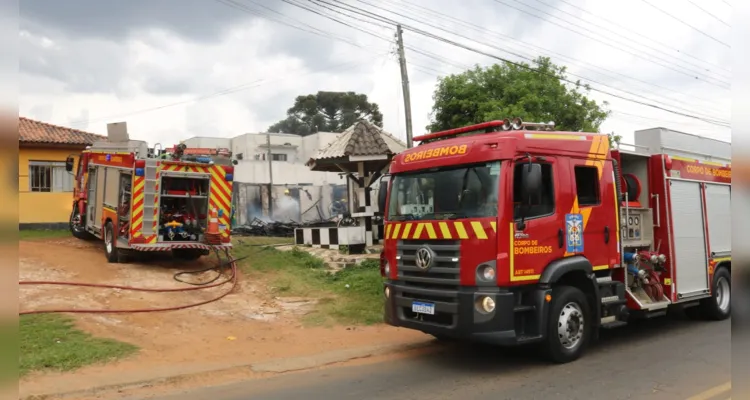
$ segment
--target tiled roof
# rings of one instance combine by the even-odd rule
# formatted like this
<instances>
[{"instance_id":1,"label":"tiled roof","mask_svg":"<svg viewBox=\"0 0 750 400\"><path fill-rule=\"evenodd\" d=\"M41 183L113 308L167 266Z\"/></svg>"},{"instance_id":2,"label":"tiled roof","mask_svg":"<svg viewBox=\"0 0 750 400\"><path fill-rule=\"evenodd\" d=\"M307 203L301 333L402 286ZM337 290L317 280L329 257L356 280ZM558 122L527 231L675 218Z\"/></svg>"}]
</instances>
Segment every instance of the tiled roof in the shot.
<instances>
[{"instance_id":1,"label":"tiled roof","mask_svg":"<svg viewBox=\"0 0 750 400\"><path fill-rule=\"evenodd\" d=\"M316 160L340 158L351 156L384 155L390 155L398 153L405 150L406 146L402 142L375 125L365 120L360 120L339 135L337 139L330 143L328 147L321 149L315 158L311 161Z\"/></svg>"},{"instance_id":2,"label":"tiled roof","mask_svg":"<svg viewBox=\"0 0 750 400\"><path fill-rule=\"evenodd\" d=\"M57 144L80 145L90 145L97 141L106 140L106 137L99 135L78 130L59 126L29 119L23 117L19 117L19 121L18 130L20 143L40 143Z\"/></svg>"}]
</instances>

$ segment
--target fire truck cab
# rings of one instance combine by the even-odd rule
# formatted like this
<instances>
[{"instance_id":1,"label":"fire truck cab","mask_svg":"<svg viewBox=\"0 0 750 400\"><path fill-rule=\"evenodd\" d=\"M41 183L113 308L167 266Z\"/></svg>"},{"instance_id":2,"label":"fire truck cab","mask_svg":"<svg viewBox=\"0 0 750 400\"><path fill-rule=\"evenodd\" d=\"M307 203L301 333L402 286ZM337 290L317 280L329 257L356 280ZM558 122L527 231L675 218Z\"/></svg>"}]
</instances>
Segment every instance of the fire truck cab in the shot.
<instances>
[{"instance_id":1,"label":"fire truck cab","mask_svg":"<svg viewBox=\"0 0 750 400\"><path fill-rule=\"evenodd\" d=\"M110 140L96 143L81 153L75 174L75 185L70 220L70 230L75 237L82 239L99 239L104 241L105 254L109 262L123 262L131 252L172 252L176 257L189 260L205 255L214 247L231 247L230 225L233 175L234 169L228 150L206 149L189 149L182 145L175 146L169 151L150 149L145 142L120 138L113 141L110 133ZM218 223L218 235L207 235L207 229L212 218ZM68 171L73 172L74 161L71 156L65 164Z\"/></svg>"},{"instance_id":2,"label":"fire truck cab","mask_svg":"<svg viewBox=\"0 0 750 400\"><path fill-rule=\"evenodd\" d=\"M415 137L421 144L396 156L381 184L379 204L385 212L384 245L380 269L384 277L385 321L391 325L419 330L442 339L466 339L508 346L532 343L541 345L553 361L562 363L577 360L601 329L622 326L632 319L663 315L672 307L684 308L689 317L725 320L730 314L731 250L730 165L666 154L662 145L631 151L611 150L607 134L553 131L554 126L506 119Z\"/></svg>"}]
</instances>

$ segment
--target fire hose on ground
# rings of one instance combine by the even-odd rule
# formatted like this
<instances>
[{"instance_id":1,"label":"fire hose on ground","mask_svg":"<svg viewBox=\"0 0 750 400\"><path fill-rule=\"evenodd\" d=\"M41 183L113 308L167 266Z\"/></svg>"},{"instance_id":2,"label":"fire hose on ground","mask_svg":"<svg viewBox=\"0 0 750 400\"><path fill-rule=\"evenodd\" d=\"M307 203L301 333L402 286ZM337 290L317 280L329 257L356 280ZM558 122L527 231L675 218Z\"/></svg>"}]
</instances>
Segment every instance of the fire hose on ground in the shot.
<instances>
[{"instance_id":1,"label":"fire hose on ground","mask_svg":"<svg viewBox=\"0 0 750 400\"><path fill-rule=\"evenodd\" d=\"M180 282L193 285L193 287L177 288L146 288L116 285L99 284L76 282L52 281L19 281L19 285L47 285L88 287L114 289L143 292L186 292L207 289L231 283L230 289L216 297L209 300L178 306L144 309L53 309L20 311L19 315L54 313L86 313L93 314L116 313L138 313L172 311L195 307L218 301L235 290L237 283L237 262L245 257L235 259L229 253L229 249L224 249L227 260L223 262L219 248L211 246L217 256L219 264L214 267L196 271L183 271L174 275L174 279ZM193 283L180 280L176 277L185 274L195 274L209 271L214 269L219 273L213 280L201 283ZM211 283L218 280L225 266L230 266L231 276L225 280L218 283Z\"/></svg>"}]
</instances>

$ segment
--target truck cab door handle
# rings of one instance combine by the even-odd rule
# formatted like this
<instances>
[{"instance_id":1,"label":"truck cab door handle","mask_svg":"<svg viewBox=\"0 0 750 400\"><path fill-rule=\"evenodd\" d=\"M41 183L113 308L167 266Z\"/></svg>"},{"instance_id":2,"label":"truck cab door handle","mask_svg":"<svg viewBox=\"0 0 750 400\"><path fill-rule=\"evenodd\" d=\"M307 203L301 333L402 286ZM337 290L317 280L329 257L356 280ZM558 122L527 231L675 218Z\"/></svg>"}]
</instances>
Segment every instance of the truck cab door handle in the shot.
<instances>
[{"instance_id":1,"label":"truck cab door handle","mask_svg":"<svg viewBox=\"0 0 750 400\"><path fill-rule=\"evenodd\" d=\"M605 226L604 231L604 236L605 244L608 244L610 239L610 234L608 226Z\"/></svg>"},{"instance_id":2,"label":"truck cab door handle","mask_svg":"<svg viewBox=\"0 0 750 400\"><path fill-rule=\"evenodd\" d=\"M564 244L564 234L562 229L560 228L559 227L558 234L558 244L559 248L562 248Z\"/></svg>"}]
</instances>

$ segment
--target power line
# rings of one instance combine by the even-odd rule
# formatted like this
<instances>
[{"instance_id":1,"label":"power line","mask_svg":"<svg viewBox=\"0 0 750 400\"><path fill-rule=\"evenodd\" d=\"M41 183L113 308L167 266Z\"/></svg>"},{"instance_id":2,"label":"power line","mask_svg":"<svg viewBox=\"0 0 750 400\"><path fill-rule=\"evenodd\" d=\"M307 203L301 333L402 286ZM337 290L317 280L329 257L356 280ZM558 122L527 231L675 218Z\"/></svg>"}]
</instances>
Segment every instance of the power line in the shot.
<instances>
[{"instance_id":1,"label":"power line","mask_svg":"<svg viewBox=\"0 0 750 400\"><path fill-rule=\"evenodd\" d=\"M125 113L71 122L71 125L79 125L85 123L97 122L130 116L150 112L167 108L196 102L208 99L235 93L259 86L270 78L264 78L252 82L226 89L206 95L199 96L189 99L177 102L165 104L160 106L146 108ZM368 63L371 59L375 59L384 55L382 54L378 55L354 62L350 62L338 64L306 73L299 76L312 75L318 73L347 66L353 67ZM271 81L286 79L289 73L295 71L287 71L282 78L281 75L275 79L271 79Z\"/></svg>"},{"instance_id":2,"label":"power line","mask_svg":"<svg viewBox=\"0 0 750 400\"><path fill-rule=\"evenodd\" d=\"M731 26L721 19L707 10L706 10L691 0L687 0L688 2L708 15L712 17L726 26L731 28Z\"/></svg>"},{"instance_id":3,"label":"power line","mask_svg":"<svg viewBox=\"0 0 750 400\"><path fill-rule=\"evenodd\" d=\"M508 63L512 65L546 75L574 85L579 85L580 83L556 75L543 72L523 64L506 59L462 44L410 26L402 24L406 28L421 35L449 44ZM611 92L589 86L591 90L617 98L664 111L700 120L719 125L728 125L728 122L716 119L709 116L703 116L697 113L693 113L689 114L667 108L657 105L615 94ZM354 6L355 10L350 10L358 13L362 15L369 15L379 20L389 23L397 23L392 20L374 13L364 10L357 10ZM638 97L643 97L625 90L614 88L602 83L570 73L572 75L599 85L620 91ZM340 4L333 7L343 8ZM489 48L494 46L487 45Z\"/></svg>"},{"instance_id":4,"label":"power line","mask_svg":"<svg viewBox=\"0 0 750 400\"><path fill-rule=\"evenodd\" d=\"M641 0L641 1L655 9L661 12L683 24L689 27L705 36L728 48L732 48L730 45L712 36L699 29L677 17L670 13L669 13L653 4L647 0Z\"/></svg>"},{"instance_id":5,"label":"power line","mask_svg":"<svg viewBox=\"0 0 750 400\"><path fill-rule=\"evenodd\" d=\"M641 54L638 49L624 42L612 40L607 41L580 31L574 30L569 26L574 26L581 29L591 31L584 27L561 19L565 24L558 23L544 18L540 16L507 3L501 0L492 0L498 3L559 27L600 43L611 48L621 51L654 64L679 73L697 80L701 80L709 84L726 89L729 89L729 82L715 78L707 77L725 85L727 87L711 82L706 79L702 79L696 75L696 72L680 65L683 70L679 70L669 64L673 61L650 54ZM558 17L537 8L521 3L532 9L559 19ZM626 50L623 46L633 49L635 51ZM619 43L618 47L609 41ZM656 60L663 61L658 63ZM518 0L513 1L519 2Z\"/></svg>"},{"instance_id":6,"label":"power line","mask_svg":"<svg viewBox=\"0 0 750 400\"><path fill-rule=\"evenodd\" d=\"M455 18L446 15L423 7L422 10L430 11L444 17L450 21L454 21L464 26L469 29L473 29L485 35L489 33L501 37L520 42L528 46L533 47L552 54L555 54L564 59L572 60L581 64L586 65L587 63L564 55L559 53L536 46L496 32L485 28L481 28L462 20ZM678 94L707 102L713 102L713 100L706 99L693 95L691 95L675 90L656 84L644 81L637 78L601 67L593 65L593 67L611 73L609 74L620 76L646 85L651 86ZM400 14L385 8L371 5L370 6L376 8L398 15L417 22L421 23L423 21ZM652 91L646 91L659 97L667 97L662 94L658 94ZM607 75L592 69L592 71L606 76ZM494 47L485 43L479 42L490 47ZM444 30L442 27L435 27L439 29ZM365 4L370 4L357 0ZM531 59L527 55L526 59ZM473 41L477 40L469 39ZM411 11L414 12L413 8Z\"/></svg>"},{"instance_id":7,"label":"power line","mask_svg":"<svg viewBox=\"0 0 750 400\"><path fill-rule=\"evenodd\" d=\"M678 53L698 61L704 62L730 74L731 71L717 64L712 63L700 57L697 57L688 53L683 50L674 48L660 41L656 38L652 36L647 36L635 30L630 29L615 21L590 12L584 8L571 3L567 0L557 0L569 6L577 9L596 18L619 27L624 30L628 31L645 39L672 49Z\"/></svg>"},{"instance_id":8,"label":"power line","mask_svg":"<svg viewBox=\"0 0 750 400\"><path fill-rule=\"evenodd\" d=\"M702 128L694 127L691 123L683 121L674 121L661 118L647 117L642 115L634 114L614 109L607 110L613 114L619 114L636 118L660 122L664 122L677 125L690 125L694 129L708 130L708 128ZM412 62L408 63L416 70L430 76L448 75L446 72ZM610 115L611 118L616 118L618 117ZM624 118L620 118L618 119L625 120Z\"/></svg>"},{"instance_id":9,"label":"power line","mask_svg":"<svg viewBox=\"0 0 750 400\"><path fill-rule=\"evenodd\" d=\"M579 18L574 14L569 12L561 9L557 7L552 6L541 0L533 0L544 5L552 9L573 17L574 18ZM596 26L621 38L621 34L606 26L593 21L587 21L588 23ZM681 61L685 63L705 71L713 72L703 66L684 60ZM644 47L655 51L659 53L663 52L657 48L650 45L651 44L638 43ZM532 8L539 11L544 13L544 11L539 10L530 6L526 5L527 7ZM564 21L570 23L570 22L558 17L554 17ZM585 29L590 32L595 33L588 29L579 26L580 28ZM650 43L653 39L648 39ZM552 15L553 14L545 13L548 15ZM727 78L726 76L722 76L723 78ZM514 0L518 2L518 0Z\"/></svg>"}]
</instances>

